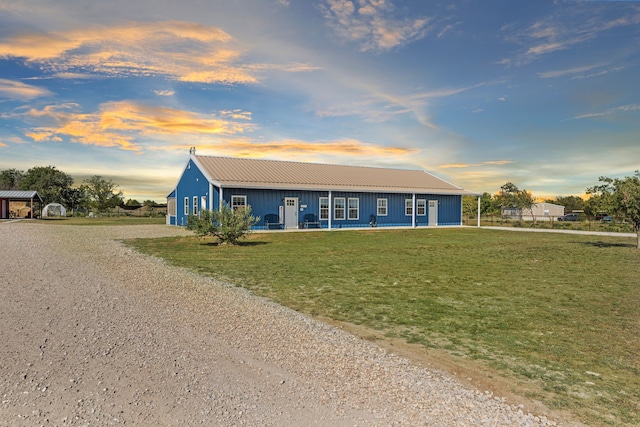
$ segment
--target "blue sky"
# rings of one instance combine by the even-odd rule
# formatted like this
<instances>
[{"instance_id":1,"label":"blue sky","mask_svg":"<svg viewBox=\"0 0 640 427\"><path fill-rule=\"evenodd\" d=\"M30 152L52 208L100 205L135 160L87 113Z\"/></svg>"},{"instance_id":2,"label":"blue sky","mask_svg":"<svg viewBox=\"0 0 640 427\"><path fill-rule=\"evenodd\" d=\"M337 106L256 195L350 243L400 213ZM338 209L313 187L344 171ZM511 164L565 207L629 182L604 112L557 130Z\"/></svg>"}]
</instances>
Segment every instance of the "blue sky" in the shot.
<instances>
[{"instance_id":1,"label":"blue sky","mask_svg":"<svg viewBox=\"0 0 640 427\"><path fill-rule=\"evenodd\" d=\"M602 176L627 177L640 167L640 1L539 1L281 0L198 1L136 0L96 2L81 0L0 0L0 170L52 165L73 176L77 183L95 174L115 180L128 198L164 200L187 162L189 148L195 146L198 154L233 156L427 170L466 189L479 192L495 192L508 180L540 197L582 194Z\"/></svg>"}]
</instances>

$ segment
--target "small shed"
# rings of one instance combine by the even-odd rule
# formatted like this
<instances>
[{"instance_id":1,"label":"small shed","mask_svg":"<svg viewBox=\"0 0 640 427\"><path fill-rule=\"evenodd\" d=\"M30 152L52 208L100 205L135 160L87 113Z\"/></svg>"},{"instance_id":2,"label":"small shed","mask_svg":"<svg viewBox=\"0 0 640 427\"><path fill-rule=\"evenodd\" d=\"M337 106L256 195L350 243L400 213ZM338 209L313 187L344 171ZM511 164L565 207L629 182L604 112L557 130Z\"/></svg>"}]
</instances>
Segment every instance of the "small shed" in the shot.
<instances>
[{"instance_id":1,"label":"small shed","mask_svg":"<svg viewBox=\"0 0 640 427\"><path fill-rule=\"evenodd\" d=\"M563 206L546 202L540 202L532 206L531 210L527 209L523 210L506 208L503 211L503 216L512 218L513 219L519 219L527 221L548 221L553 220L564 215L565 207Z\"/></svg>"},{"instance_id":2,"label":"small shed","mask_svg":"<svg viewBox=\"0 0 640 427\"><path fill-rule=\"evenodd\" d=\"M41 210L43 201L36 191L0 190L0 219L19 218L34 218L38 216L37 212Z\"/></svg>"}]
</instances>

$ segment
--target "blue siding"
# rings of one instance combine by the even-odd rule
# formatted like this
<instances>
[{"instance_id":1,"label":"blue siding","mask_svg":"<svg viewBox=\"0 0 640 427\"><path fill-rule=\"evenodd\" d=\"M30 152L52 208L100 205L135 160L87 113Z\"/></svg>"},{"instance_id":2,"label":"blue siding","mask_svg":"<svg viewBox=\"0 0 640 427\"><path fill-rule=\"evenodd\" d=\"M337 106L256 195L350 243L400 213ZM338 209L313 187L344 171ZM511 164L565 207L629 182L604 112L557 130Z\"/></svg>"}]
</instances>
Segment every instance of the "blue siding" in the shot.
<instances>
[{"instance_id":1,"label":"blue siding","mask_svg":"<svg viewBox=\"0 0 640 427\"><path fill-rule=\"evenodd\" d=\"M176 200L176 225L186 226L188 216L193 213L193 198L198 197L198 211L203 208L200 206L203 195L209 201L209 183L206 178L193 162L191 158L176 188L175 194ZM188 214L185 214L185 198L188 198Z\"/></svg>"},{"instance_id":2,"label":"blue siding","mask_svg":"<svg viewBox=\"0 0 640 427\"><path fill-rule=\"evenodd\" d=\"M331 228L343 228L370 227L371 216L375 215L378 227L412 226L412 215L405 215L405 200L414 198L412 193L366 193L333 191L330 203ZM284 199L288 197L298 198L299 204L298 218L301 223L305 214L315 214L319 220L320 214L319 198L328 196L328 191L280 190L266 190L222 187L223 201L230 204L232 196L247 196L247 204L251 206L253 215L260 217L260 221L253 229L265 229L264 219L267 214L279 215L280 209L284 209ZM220 189L210 184L190 158L175 190L176 206L176 216L170 220L172 224L183 226L187 224L187 217L193 213L193 198L198 197L198 210L212 206L214 210L220 209ZM450 195L416 194L416 199L425 199L427 204L425 215L416 215L416 226L428 226L428 200L438 200L438 225L461 225L461 213L462 195ZM334 217L334 198L345 198L345 219L337 221ZM357 198L359 202L358 219L348 219L348 198ZM387 215L377 215L377 199L387 199ZM329 220L320 220L320 228L329 227ZM202 197L206 197L207 206L200 206ZM188 214L185 214L185 198L188 198Z\"/></svg>"}]
</instances>

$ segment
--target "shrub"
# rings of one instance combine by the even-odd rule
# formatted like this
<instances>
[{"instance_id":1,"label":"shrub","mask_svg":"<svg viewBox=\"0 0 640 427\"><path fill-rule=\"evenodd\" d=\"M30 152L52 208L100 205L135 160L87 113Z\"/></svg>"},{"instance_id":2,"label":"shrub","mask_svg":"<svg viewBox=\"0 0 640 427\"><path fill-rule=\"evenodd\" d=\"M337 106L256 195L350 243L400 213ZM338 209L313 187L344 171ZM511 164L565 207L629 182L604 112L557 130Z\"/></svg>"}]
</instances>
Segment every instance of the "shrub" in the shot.
<instances>
[{"instance_id":1,"label":"shrub","mask_svg":"<svg viewBox=\"0 0 640 427\"><path fill-rule=\"evenodd\" d=\"M217 238L220 244L235 244L243 237L250 233L250 228L259 222L260 218L252 216L251 209L248 205L245 209L233 209L225 203L219 211L215 211L201 210L198 216L192 215L188 217L187 229L193 230L198 237L204 237L210 235Z\"/></svg>"}]
</instances>

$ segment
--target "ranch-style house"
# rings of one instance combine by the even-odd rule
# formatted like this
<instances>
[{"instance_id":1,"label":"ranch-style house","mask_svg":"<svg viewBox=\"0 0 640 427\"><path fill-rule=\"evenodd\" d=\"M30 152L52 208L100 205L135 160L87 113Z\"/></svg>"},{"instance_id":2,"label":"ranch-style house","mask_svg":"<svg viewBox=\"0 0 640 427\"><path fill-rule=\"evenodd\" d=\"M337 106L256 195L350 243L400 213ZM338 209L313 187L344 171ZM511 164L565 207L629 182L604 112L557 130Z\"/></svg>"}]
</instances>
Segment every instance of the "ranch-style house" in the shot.
<instances>
[{"instance_id":1,"label":"ranch-style house","mask_svg":"<svg viewBox=\"0 0 640 427\"><path fill-rule=\"evenodd\" d=\"M218 210L224 203L235 209L250 206L253 214L261 218L254 230L282 230L306 228L333 229L343 228L388 227L462 226L462 195L479 196L424 171L308 163L298 162L196 155L192 149L187 163L175 187L167 197L167 224L185 226L190 215L197 215L203 209Z\"/></svg>"}]
</instances>

